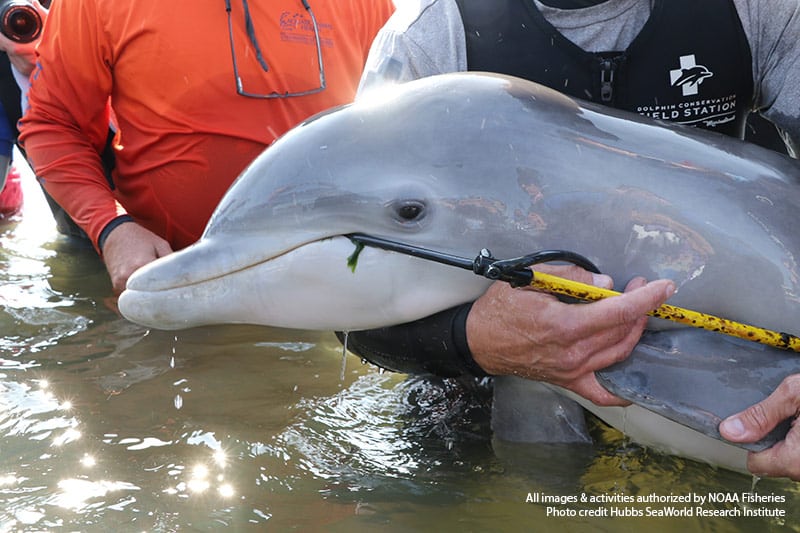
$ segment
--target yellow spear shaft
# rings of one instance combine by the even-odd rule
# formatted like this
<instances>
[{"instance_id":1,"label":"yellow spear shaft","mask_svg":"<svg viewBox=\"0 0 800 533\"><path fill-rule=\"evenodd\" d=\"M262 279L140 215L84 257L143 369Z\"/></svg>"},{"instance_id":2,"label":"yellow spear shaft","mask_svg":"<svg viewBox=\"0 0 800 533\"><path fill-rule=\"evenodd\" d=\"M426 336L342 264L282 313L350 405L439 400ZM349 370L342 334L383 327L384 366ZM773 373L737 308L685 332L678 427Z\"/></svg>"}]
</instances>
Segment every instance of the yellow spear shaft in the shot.
<instances>
[{"instance_id":1,"label":"yellow spear shaft","mask_svg":"<svg viewBox=\"0 0 800 533\"><path fill-rule=\"evenodd\" d=\"M664 304L647 314L654 317L660 318L707 330L716 332L775 347L800 352L800 338L791 334L778 332L675 306ZM540 272L534 271L531 286L542 291L563 295L586 301L595 301L622 294L615 291L601 288Z\"/></svg>"}]
</instances>

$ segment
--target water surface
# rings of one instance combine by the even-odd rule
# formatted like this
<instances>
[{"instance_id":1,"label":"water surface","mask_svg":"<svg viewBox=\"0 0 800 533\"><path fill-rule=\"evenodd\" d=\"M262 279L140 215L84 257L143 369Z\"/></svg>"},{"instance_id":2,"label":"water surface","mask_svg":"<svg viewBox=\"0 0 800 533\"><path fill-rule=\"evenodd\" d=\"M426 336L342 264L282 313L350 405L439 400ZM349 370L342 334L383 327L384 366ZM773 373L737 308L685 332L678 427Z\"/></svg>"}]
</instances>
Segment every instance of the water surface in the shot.
<instances>
[{"instance_id":1,"label":"water surface","mask_svg":"<svg viewBox=\"0 0 800 533\"><path fill-rule=\"evenodd\" d=\"M784 480L761 480L645 450L626 441L620 433L592 420L595 447L513 446L491 441L487 387L469 390L457 384L382 373L349 354L344 361L341 346L332 334L253 327L211 327L175 332L150 331L126 321L116 313L107 275L93 251L59 238L36 184L26 175L26 206L23 216L0 227L0 531L205 531L218 530L437 531L640 531L650 526L660 531L800 531L800 495L797 484ZM611 517L611 507L636 513L666 505L580 502L581 496L606 498L716 494L722 501L702 505L705 510L734 513L758 507L783 510L787 517ZM784 501L759 505L730 499L752 491ZM541 503L544 496L566 503Z\"/></svg>"}]
</instances>

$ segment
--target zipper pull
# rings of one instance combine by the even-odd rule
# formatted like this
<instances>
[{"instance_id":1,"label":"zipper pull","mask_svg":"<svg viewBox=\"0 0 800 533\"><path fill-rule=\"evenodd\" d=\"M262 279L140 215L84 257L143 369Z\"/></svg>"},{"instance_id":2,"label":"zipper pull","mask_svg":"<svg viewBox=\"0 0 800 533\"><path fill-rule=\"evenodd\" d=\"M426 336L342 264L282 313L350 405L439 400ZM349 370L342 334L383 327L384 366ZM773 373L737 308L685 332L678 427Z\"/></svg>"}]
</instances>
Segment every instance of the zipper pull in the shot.
<instances>
[{"instance_id":1,"label":"zipper pull","mask_svg":"<svg viewBox=\"0 0 800 533\"><path fill-rule=\"evenodd\" d=\"M616 62L611 59L602 59L600 65L600 80L601 84L600 89L600 95L602 103L608 103L612 101L613 97L613 89L614 77L616 66Z\"/></svg>"}]
</instances>

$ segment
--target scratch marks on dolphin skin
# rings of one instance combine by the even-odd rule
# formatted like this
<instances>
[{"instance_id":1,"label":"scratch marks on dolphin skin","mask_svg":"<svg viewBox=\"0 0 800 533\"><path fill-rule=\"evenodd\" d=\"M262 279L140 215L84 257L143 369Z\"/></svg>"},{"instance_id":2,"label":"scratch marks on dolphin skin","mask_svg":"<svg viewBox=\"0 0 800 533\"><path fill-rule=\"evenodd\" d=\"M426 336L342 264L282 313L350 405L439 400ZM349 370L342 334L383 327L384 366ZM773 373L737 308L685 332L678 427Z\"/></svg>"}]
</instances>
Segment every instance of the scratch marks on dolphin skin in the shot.
<instances>
[{"instance_id":1,"label":"scratch marks on dolphin skin","mask_svg":"<svg viewBox=\"0 0 800 533\"><path fill-rule=\"evenodd\" d=\"M649 229L642 225L638 224L634 224L632 228L633 236L631 237L637 240L649 239L662 245L669 244L669 245L681 243L678 235L668 229Z\"/></svg>"},{"instance_id":2,"label":"scratch marks on dolphin skin","mask_svg":"<svg viewBox=\"0 0 800 533\"><path fill-rule=\"evenodd\" d=\"M765 196L761 195L756 195L756 199L757 199L762 202L767 204L771 207L775 206L774 205L774 202L769 198Z\"/></svg>"},{"instance_id":3,"label":"scratch marks on dolphin skin","mask_svg":"<svg viewBox=\"0 0 800 533\"><path fill-rule=\"evenodd\" d=\"M762 221L755 213L748 211L748 216L761 228L763 232L782 252L784 256L783 264L786 268L786 273L789 279L784 281L784 293L788 299L796 302L800 302L800 295L795 292L793 288L798 286L798 280L800 280L800 269L798 269L798 264L794 254L777 235L770 231L769 226ZM760 196L758 200L763 200L773 206L773 203L768 199Z\"/></svg>"},{"instance_id":4,"label":"scratch marks on dolphin skin","mask_svg":"<svg viewBox=\"0 0 800 533\"><path fill-rule=\"evenodd\" d=\"M539 212L534 210L542 201L546 200L544 192L540 182L540 176L536 169L525 167L517 167L517 182L519 187L527 196L530 200L530 208L526 211L517 209L514 214L514 218L517 223L518 227L523 227L538 231L546 229L547 224Z\"/></svg>"},{"instance_id":5,"label":"scratch marks on dolphin skin","mask_svg":"<svg viewBox=\"0 0 800 533\"><path fill-rule=\"evenodd\" d=\"M641 213L634 211L632 215L632 222L629 239L625 246L625 255L631 257L648 257L652 265L659 265L657 275L674 279L679 286L701 276L714 252L712 246L696 231L665 216L651 213Z\"/></svg>"},{"instance_id":6,"label":"scratch marks on dolphin skin","mask_svg":"<svg viewBox=\"0 0 800 533\"><path fill-rule=\"evenodd\" d=\"M583 136L576 136L575 138L576 142L591 146L620 155L632 158L641 158L642 155L633 151L624 149L607 144L594 139L590 139Z\"/></svg>"}]
</instances>

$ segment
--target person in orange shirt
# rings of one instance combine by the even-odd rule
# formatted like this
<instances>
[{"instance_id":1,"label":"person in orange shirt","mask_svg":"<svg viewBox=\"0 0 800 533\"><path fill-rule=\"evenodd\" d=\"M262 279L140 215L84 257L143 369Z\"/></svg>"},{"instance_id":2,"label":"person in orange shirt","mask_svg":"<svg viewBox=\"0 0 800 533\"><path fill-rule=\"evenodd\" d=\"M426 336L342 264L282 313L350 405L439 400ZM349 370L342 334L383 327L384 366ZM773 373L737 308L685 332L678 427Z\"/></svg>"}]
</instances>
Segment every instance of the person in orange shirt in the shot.
<instances>
[{"instance_id":1,"label":"person in orange shirt","mask_svg":"<svg viewBox=\"0 0 800 533\"><path fill-rule=\"evenodd\" d=\"M218 201L238 174L277 137L311 115L353 100L372 39L395 8L390 0L290 0L250 3L246 0L222 0L190 4L145 0L124 4L111 0L73 0L53 3L29 91L30 107L20 124L20 140L35 171L46 190L86 232L105 261L115 292L123 291L128 276L140 266L198 239ZM107 177L99 155L107 142L111 100L115 117L115 167Z\"/></svg>"}]
</instances>

